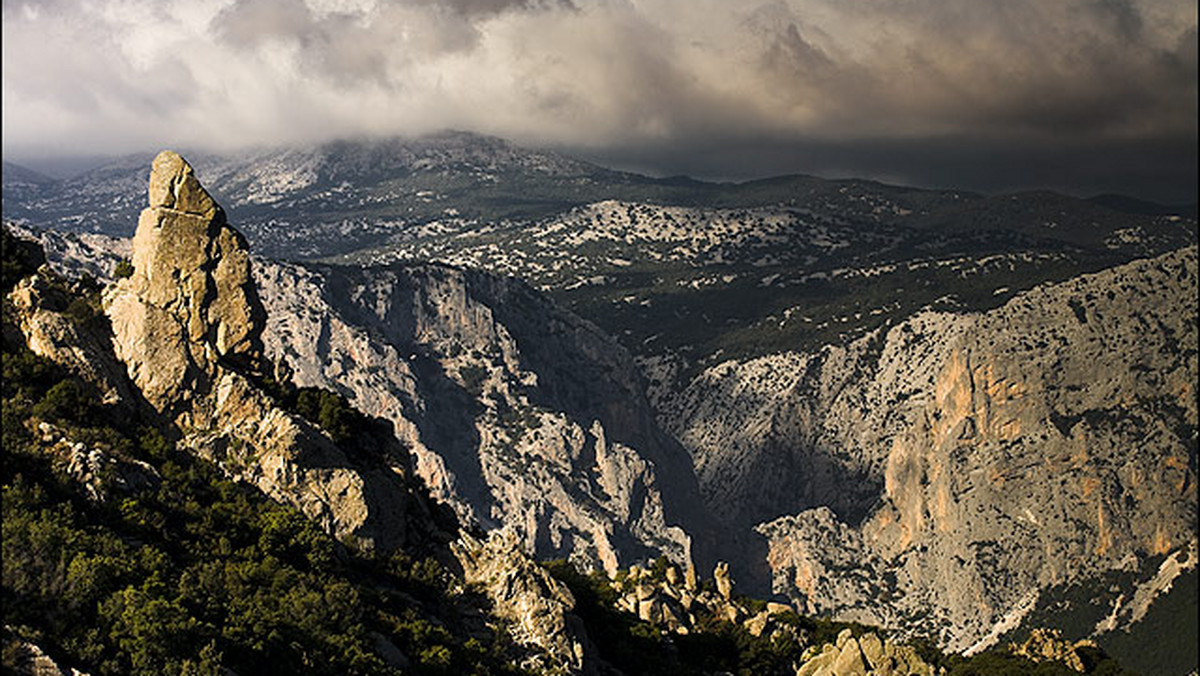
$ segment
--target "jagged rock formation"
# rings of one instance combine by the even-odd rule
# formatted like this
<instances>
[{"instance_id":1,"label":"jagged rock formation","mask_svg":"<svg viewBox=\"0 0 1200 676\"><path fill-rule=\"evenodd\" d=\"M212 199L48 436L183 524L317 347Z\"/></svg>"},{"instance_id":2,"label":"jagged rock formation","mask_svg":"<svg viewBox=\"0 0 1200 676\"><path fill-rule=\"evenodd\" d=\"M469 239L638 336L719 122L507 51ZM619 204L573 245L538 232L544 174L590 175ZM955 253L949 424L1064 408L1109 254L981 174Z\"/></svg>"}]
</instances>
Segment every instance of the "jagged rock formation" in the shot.
<instances>
[{"instance_id":1,"label":"jagged rock formation","mask_svg":"<svg viewBox=\"0 0 1200 676\"><path fill-rule=\"evenodd\" d=\"M295 506L342 540L366 547L392 548L404 543L408 493L404 480L404 459L398 448L389 457L389 466L359 466L310 423L285 412L251 380L267 369L260 347L264 316L251 276L249 255L244 238L225 222L224 213L197 181L190 166L179 155L166 150L155 159L149 185L150 206L143 211L133 243L133 275L106 290L105 309L112 323L114 351L128 369L128 376L154 410L183 430L182 445L221 464L230 475L251 483L273 498Z\"/></svg>"},{"instance_id":2,"label":"jagged rock formation","mask_svg":"<svg viewBox=\"0 0 1200 676\"><path fill-rule=\"evenodd\" d=\"M1098 652L1098 647L1093 641L1085 640L1071 642L1063 639L1059 630L1039 628L1033 630L1028 638L1023 642L1010 644L1009 649L1013 654L1029 659L1035 662L1054 661L1061 663L1080 673L1088 671L1091 665L1088 652Z\"/></svg>"},{"instance_id":3,"label":"jagged rock formation","mask_svg":"<svg viewBox=\"0 0 1200 676\"><path fill-rule=\"evenodd\" d=\"M805 650L795 665L797 676L933 676L937 671L922 659L913 647L896 643L871 632L855 637L850 629L842 630L834 643L812 644L809 633L795 624L797 617L794 608L786 604L768 603L755 613L745 599L733 596L727 566L720 562L713 572L711 583L699 584L692 567L682 574L678 568L669 564L659 570L648 570L635 566L609 583L618 592L617 607L664 631L684 635L703 630L700 623L718 620L738 625L754 637L767 637L775 645L792 644Z\"/></svg>"},{"instance_id":4,"label":"jagged rock formation","mask_svg":"<svg viewBox=\"0 0 1200 676\"><path fill-rule=\"evenodd\" d=\"M105 403L128 402L133 400L133 390L120 363L116 361L106 332L99 330L91 319L92 308L85 305L75 308L75 312L68 314L69 306L67 289L55 284L52 276L43 268L42 272L19 281L7 299L13 305L13 317L31 351L57 363L96 387Z\"/></svg>"},{"instance_id":5,"label":"jagged rock formation","mask_svg":"<svg viewBox=\"0 0 1200 676\"><path fill-rule=\"evenodd\" d=\"M688 456L660 430L641 394L642 384L628 355L594 327L561 310L519 282L436 265L412 265L360 270L257 260L252 264L256 296L261 296L267 313L262 335L270 359L286 368L295 384L340 390L361 410L393 422L395 434L412 453L416 470L436 498L452 505L463 522L489 528L505 524L517 530L528 549L546 557L568 557L584 566L610 570L665 553L682 563L692 556L692 540L708 538ZM110 238L42 234L41 239L55 268L66 274L101 273L130 252L127 242ZM144 284L135 265L135 275L121 286Z\"/></svg>"},{"instance_id":6,"label":"jagged rock formation","mask_svg":"<svg viewBox=\"0 0 1200 676\"><path fill-rule=\"evenodd\" d=\"M884 639L873 633L866 633L856 638L847 628L841 632L834 643L810 647L803 657L803 663L797 671L795 676L865 676L869 674L877 676L935 676L934 668L922 660L912 647L896 644Z\"/></svg>"},{"instance_id":7,"label":"jagged rock formation","mask_svg":"<svg viewBox=\"0 0 1200 676\"><path fill-rule=\"evenodd\" d=\"M779 620L781 616L795 611L790 605L771 602L757 613L732 594L732 583L726 562L718 562L714 570L711 585L700 585L695 568L689 565L683 572L673 564L667 564L660 574L637 565L632 566L627 574L619 575L610 582L613 589L618 592L616 607L669 632L684 635L698 631L701 617L710 616L741 625L753 636L767 635L773 639L802 640L793 626Z\"/></svg>"},{"instance_id":8,"label":"jagged rock formation","mask_svg":"<svg viewBox=\"0 0 1200 676\"><path fill-rule=\"evenodd\" d=\"M513 639L529 651L529 656L521 665L540 674L571 674L584 672L586 635L581 621L570 613L576 603L569 589L530 559L525 553L520 538L510 530L493 531L484 542L465 534L451 546L462 567L465 583L481 587L492 604L492 614L502 620Z\"/></svg>"},{"instance_id":9,"label":"jagged rock formation","mask_svg":"<svg viewBox=\"0 0 1200 676\"><path fill-rule=\"evenodd\" d=\"M41 647L34 643L20 638L10 632L10 628L5 626L4 645L4 650L6 654L6 664L11 664L14 671L14 676L89 676L85 673L74 668L61 665L48 655Z\"/></svg>"},{"instance_id":10,"label":"jagged rock formation","mask_svg":"<svg viewBox=\"0 0 1200 676\"><path fill-rule=\"evenodd\" d=\"M790 594L802 611L930 632L956 650L987 645L1035 603L1039 589L1118 566L1124 558L1164 553L1189 545L1196 525L1197 252L1195 247L1027 292L989 313L924 313L848 345L810 354L786 354L720 365L700 374L680 396L659 402L668 426L693 453L703 493L711 505L729 505L734 525L771 520L757 528L768 540L776 591Z\"/></svg>"},{"instance_id":11,"label":"jagged rock formation","mask_svg":"<svg viewBox=\"0 0 1200 676\"><path fill-rule=\"evenodd\" d=\"M188 312L184 319L201 317L196 346L185 338L177 342L188 354L168 354L165 358L185 360L196 375L189 391L146 401L102 337L112 338L134 374L147 372L176 343L170 339L189 330L187 321L142 324L121 313L121 303L146 304L134 286L137 279L108 289L109 311L126 321L121 336L109 334L105 316L69 309L86 300L64 279L44 267L3 300L6 359L11 341L37 344L45 326L82 326L94 341L84 359L70 342L85 334L73 333L45 351L45 356L99 386L107 373L118 395L105 412L129 413L135 421L169 436L179 433L181 445L217 461L229 476L253 483L277 500L297 506L347 543L388 549L406 543L414 519L422 541L403 555L431 554L450 568L436 583L453 588L454 601L437 606L426 598L416 599L392 587L374 590L400 598L407 629L440 626L441 619L477 641L494 641L496 624L510 626L517 648L502 647L503 653L541 673L570 674L584 671L586 635L580 621L569 613L574 602L569 591L525 554L518 539L502 532L482 543L466 533L448 550L442 547L452 536L436 529L451 526L423 509L422 495L400 477L379 482L380 458L352 460L309 424L280 410L254 383L246 365L269 366L262 359L226 362L218 345L204 343L218 332L210 332L203 313ZM29 450L46 455L60 477L73 480L79 493L96 503L159 487L164 480L153 465L127 456L116 441L122 433L107 427L95 438L87 428L50 424L36 410L51 398L47 395L24 423L31 433ZM68 674L36 646L6 629L4 666L22 674ZM440 643L435 654L411 659L386 635L370 631L367 644L386 665L402 670L456 656ZM170 284L186 276L167 268L157 291L168 308L196 309L188 287L180 283L175 299L168 294ZM374 511L398 506L408 509L384 514L403 529L396 538ZM256 335L262 325L231 326L224 334ZM342 528L361 513L368 519L353 530ZM464 583L486 592L487 600L463 591ZM338 483L339 477L380 493L355 493L356 484ZM88 385L73 379L60 382L90 390ZM10 576L6 567L4 593L9 594ZM283 471L269 472L272 462L279 462ZM46 565L66 569L51 556ZM220 301L204 293L203 300L215 305ZM140 257L154 259L156 253L139 251ZM160 239L154 246L180 246ZM5 534L9 535L9 512L5 514ZM397 459L384 454L383 464ZM454 641L449 633L436 639Z\"/></svg>"},{"instance_id":12,"label":"jagged rock formation","mask_svg":"<svg viewBox=\"0 0 1200 676\"><path fill-rule=\"evenodd\" d=\"M173 418L184 412L192 393L210 391L221 362L245 368L260 367L263 312L251 279L248 248L244 238L225 221L224 213L198 182L191 167L179 155L166 150L154 159L149 188L149 207L142 212L133 241L133 277L122 281L106 300L121 358L129 367L131 377L152 406Z\"/></svg>"},{"instance_id":13,"label":"jagged rock formation","mask_svg":"<svg viewBox=\"0 0 1200 676\"><path fill-rule=\"evenodd\" d=\"M1038 589L1187 545L1195 526L1196 253L1193 249L1027 293L990 313L923 312L843 346L723 364L702 373L681 394L662 389L657 403L667 427L691 450L705 500L733 534L757 527L767 542L776 585L800 610L931 633L953 649L988 645L1037 601ZM342 537L387 543L392 522L393 473L357 468L310 425L286 414L253 386L253 374L268 370L263 351L295 373L300 384L336 387L369 413L389 418L417 460L417 473L468 523L490 529L507 524L528 550L607 569L664 552L680 563L688 559L688 537L674 527L698 528L704 518L683 518L695 495L688 461L647 415L628 358L592 327L547 305L522 284L430 264L370 269L254 264L268 320L259 324L243 245L181 164L168 157L149 216L137 273L108 296L119 352L155 407L186 430L186 444L282 500L296 504ZM637 600L638 612L664 621L667 602L657 593ZM191 380L174 393L170 373Z\"/></svg>"},{"instance_id":14,"label":"jagged rock formation","mask_svg":"<svg viewBox=\"0 0 1200 676\"><path fill-rule=\"evenodd\" d=\"M416 470L436 498L452 506L463 522L488 529L506 526L519 535L527 550L541 557L566 557L586 568L602 567L608 571L663 554L681 563L690 559L692 542L682 525L703 541L707 529L687 454L660 431L641 393L641 382L627 354L593 326L561 310L518 281L436 265L404 265L364 269L260 263L255 272L267 310L266 347L271 358L287 366L297 384L340 390L363 412L391 420L398 438L412 450Z\"/></svg>"},{"instance_id":15,"label":"jagged rock formation","mask_svg":"<svg viewBox=\"0 0 1200 676\"><path fill-rule=\"evenodd\" d=\"M67 474L78 483L87 497L95 502L105 502L115 493L124 495L159 486L161 479L159 473L148 463L79 441L73 441L60 429L50 423L42 422L38 426L38 433L46 453L64 466Z\"/></svg>"}]
</instances>

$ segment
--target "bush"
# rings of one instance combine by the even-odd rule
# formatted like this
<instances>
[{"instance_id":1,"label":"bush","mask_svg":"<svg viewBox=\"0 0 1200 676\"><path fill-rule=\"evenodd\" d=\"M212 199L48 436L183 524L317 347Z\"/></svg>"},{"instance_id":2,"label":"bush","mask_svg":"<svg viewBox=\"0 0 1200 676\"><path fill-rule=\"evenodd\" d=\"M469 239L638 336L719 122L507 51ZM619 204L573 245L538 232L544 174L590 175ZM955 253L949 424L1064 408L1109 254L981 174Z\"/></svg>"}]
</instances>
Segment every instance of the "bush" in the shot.
<instances>
[{"instance_id":1,"label":"bush","mask_svg":"<svg viewBox=\"0 0 1200 676\"><path fill-rule=\"evenodd\" d=\"M114 267L113 275L118 279L125 279L131 277L134 272L134 268L131 262L127 260L121 260Z\"/></svg>"},{"instance_id":2,"label":"bush","mask_svg":"<svg viewBox=\"0 0 1200 676\"><path fill-rule=\"evenodd\" d=\"M39 243L19 238L10 233L5 225L0 236L0 289L6 295L19 280L34 273L46 261L43 250Z\"/></svg>"},{"instance_id":3,"label":"bush","mask_svg":"<svg viewBox=\"0 0 1200 676\"><path fill-rule=\"evenodd\" d=\"M488 370L478 365L473 364L462 366L459 370L459 375L463 382L464 388L474 397L479 397L482 393L482 386L488 375Z\"/></svg>"},{"instance_id":4,"label":"bush","mask_svg":"<svg viewBox=\"0 0 1200 676\"><path fill-rule=\"evenodd\" d=\"M60 381L49 389L41 400L33 408L33 414L38 417L55 422L71 421L76 422L85 422L91 419L94 412L94 398L75 380L70 379Z\"/></svg>"}]
</instances>

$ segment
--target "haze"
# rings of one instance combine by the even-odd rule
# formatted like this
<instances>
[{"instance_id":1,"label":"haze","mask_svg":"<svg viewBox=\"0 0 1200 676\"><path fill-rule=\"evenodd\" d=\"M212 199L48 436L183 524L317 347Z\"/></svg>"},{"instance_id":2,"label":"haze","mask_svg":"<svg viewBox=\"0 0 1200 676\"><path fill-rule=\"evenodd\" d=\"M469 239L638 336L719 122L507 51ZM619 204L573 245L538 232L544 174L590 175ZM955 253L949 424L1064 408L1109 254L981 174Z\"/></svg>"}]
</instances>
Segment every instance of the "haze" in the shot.
<instances>
[{"instance_id":1,"label":"haze","mask_svg":"<svg viewBox=\"0 0 1200 676\"><path fill-rule=\"evenodd\" d=\"M112 154L177 147L224 151L255 145L310 143L336 138L417 134L448 128L493 134L524 144L557 148L614 166L654 173L732 179L801 172L993 191L1046 187L1079 194L1120 192L1165 202L1195 202L1197 174L1197 6L1193 0L800 0L771 2L707 0L409 0L179 0L3 1L3 146L5 159Z\"/></svg>"}]
</instances>

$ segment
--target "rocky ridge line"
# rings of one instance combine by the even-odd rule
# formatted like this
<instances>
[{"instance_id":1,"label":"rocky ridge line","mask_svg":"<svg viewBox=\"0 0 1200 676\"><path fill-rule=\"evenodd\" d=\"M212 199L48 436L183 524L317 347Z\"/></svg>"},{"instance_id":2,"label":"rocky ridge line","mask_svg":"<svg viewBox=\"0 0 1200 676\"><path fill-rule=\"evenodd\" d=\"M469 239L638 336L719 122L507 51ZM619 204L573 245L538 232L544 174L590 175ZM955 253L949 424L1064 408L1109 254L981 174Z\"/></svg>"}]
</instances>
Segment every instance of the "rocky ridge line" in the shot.
<instances>
[{"instance_id":1,"label":"rocky ridge line","mask_svg":"<svg viewBox=\"0 0 1200 676\"><path fill-rule=\"evenodd\" d=\"M63 281L48 269L21 282L21 292L10 295L26 343L83 378L111 389L113 402L131 412L141 410L178 436L177 445L216 463L230 478L251 484L276 501L294 506L343 543L359 549L384 552L420 542L437 546L453 537L436 522L411 474L407 450L392 439L369 458L353 458L313 424L285 410L261 385L270 373L284 378L263 355L261 338L266 318L251 271L245 240L225 221L223 212L200 185L188 163L169 150L159 155L150 174L150 206L143 212L133 244L134 272L103 291L106 327L93 322L80 344L94 348L80 359L73 325L53 299ZM573 604L521 550L463 535L446 558L458 557L470 584L479 584L489 599L491 617L515 630L511 632L528 664L546 673L580 673L587 636L570 613ZM61 439L53 428L43 426L41 439L92 499L104 500L109 490L129 490L158 478L151 467ZM503 585L488 585L488 570L503 575ZM545 624L547 611L557 612L558 623ZM111 350L100 338L111 337Z\"/></svg>"}]
</instances>

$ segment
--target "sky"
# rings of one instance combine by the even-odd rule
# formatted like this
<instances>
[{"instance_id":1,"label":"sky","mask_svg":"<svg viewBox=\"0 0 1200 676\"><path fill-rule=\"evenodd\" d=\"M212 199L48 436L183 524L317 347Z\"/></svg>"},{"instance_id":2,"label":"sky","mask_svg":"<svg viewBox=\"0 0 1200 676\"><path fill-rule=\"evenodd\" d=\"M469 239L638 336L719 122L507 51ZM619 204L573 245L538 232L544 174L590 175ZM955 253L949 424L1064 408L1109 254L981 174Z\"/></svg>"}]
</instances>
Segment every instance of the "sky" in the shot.
<instances>
[{"instance_id":1,"label":"sky","mask_svg":"<svg viewBox=\"0 0 1200 676\"><path fill-rule=\"evenodd\" d=\"M117 0L3 0L3 151L7 160L144 152L169 147L222 151L267 145L304 144L336 139L419 134L446 129L475 131L651 174L737 180L794 172L996 192L1041 187L1085 195L1114 191L1173 204L1197 201L1197 3L1193 0Z\"/></svg>"}]
</instances>

